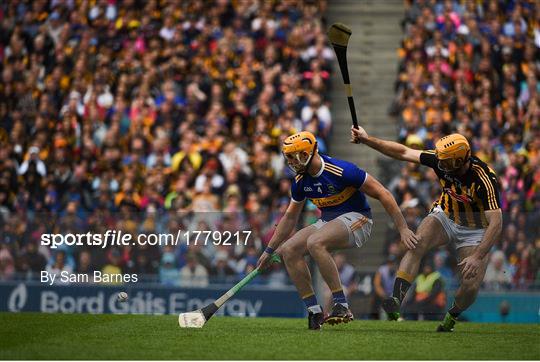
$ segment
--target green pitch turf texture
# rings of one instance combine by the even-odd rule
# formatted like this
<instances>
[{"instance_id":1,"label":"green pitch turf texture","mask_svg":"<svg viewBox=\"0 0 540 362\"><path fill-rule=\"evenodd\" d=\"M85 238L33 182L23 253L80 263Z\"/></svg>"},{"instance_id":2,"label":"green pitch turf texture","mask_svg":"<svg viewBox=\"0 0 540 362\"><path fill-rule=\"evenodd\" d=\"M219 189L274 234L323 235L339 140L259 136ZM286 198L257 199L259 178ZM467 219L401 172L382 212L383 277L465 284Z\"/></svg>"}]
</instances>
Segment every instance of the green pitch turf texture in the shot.
<instances>
[{"instance_id":1,"label":"green pitch turf texture","mask_svg":"<svg viewBox=\"0 0 540 362\"><path fill-rule=\"evenodd\" d=\"M345 325L327 326L321 331L308 331L306 320L294 319L213 317L202 329L179 329L176 316L112 315L72 315L25 313L16 314L2 313L0 317L0 359L7 359L185 359L240 359L281 359L401 359L540 359L540 325L459 323L453 334L435 334L436 322L415 322L355 321Z\"/></svg>"}]
</instances>

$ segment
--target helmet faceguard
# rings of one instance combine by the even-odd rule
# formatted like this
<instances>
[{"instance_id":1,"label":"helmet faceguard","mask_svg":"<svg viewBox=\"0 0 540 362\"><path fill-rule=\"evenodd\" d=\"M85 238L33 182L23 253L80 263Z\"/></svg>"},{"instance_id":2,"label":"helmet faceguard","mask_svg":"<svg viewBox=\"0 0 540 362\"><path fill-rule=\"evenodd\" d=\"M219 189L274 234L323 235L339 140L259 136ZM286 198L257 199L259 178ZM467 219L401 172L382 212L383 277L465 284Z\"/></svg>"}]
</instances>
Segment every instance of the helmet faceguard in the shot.
<instances>
[{"instance_id":1,"label":"helmet faceguard","mask_svg":"<svg viewBox=\"0 0 540 362\"><path fill-rule=\"evenodd\" d=\"M282 152L286 160L288 166L297 174L302 174L307 171L317 150L317 142L315 137L311 132L303 131L287 138L283 143Z\"/></svg>"},{"instance_id":2,"label":"helmet faceguard","mask_svg":"<svg viewBox=\"0 0 540 362\"><path fill-rule=\"evenodd\" d=\"M287 163L288 167L292 170L297 174L302 174L306 172L313 158L314 153L308 154L305 150L300 152L290 153L283 153Z\"/></svg>"},{"instance_id":3,"label":"helmet faceguard","mask_svg":"<svg viewBox=\"0 0 540 362\"><path fill-rule=\"evenodd\" d=\"M455 173L461 169L461 168L467 161L460 158L458 159L449 158L445 159L438 159L438 169L446 173L451 174Z\"/></svg>"},{"instance_id":4,"label":"helmet faceguard","mask_svg":"<svg viewBox=\"0 0 540 362\"><path fill-rule=\"evenodd\" d=\"M442 138L436 143L435 150L438 161L438 168L445 173L450 174L455 174L466 164L470 157L471 152L469 144L465 137L459 134L453 134Z\"/></svg>"}]
</instances>

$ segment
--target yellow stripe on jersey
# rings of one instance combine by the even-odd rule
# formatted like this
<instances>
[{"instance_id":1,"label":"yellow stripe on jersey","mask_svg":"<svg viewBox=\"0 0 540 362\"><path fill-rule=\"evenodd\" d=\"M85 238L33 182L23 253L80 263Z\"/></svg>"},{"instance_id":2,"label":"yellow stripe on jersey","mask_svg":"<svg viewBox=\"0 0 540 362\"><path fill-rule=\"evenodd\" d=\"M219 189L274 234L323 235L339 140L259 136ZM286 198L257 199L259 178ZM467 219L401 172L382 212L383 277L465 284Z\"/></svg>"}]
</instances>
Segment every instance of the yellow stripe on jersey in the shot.
<instances>
[{"instance_id":1,"label":"yellow stripe on jersey","mask_svg":"<svg viewBox=\"0 0 540 362\"><path fill-rule=\"evenodd\" d=\"M343 169L333 165L326 163L325 164L325 170L333 173L339 176L342 176L343 172Z\"/></svg>"},{"instance_id":2,"label":"yellow stripe on jersey","mask_svg":"<svg viewBox=\"0 0 540 362\"><path fill-rule=\"evenodd\" d=\"M325 171L329 172L337 176L342 177L342 174L339 173L335 171L325 168Z\"/></svg>"},{"instance_id":3,"label":"yellow stripe on jersey","mask_svg":"<svg viewBox=\"0 0 540 362\"><path fill-rule=\"evenodd\" d=\"M325 169L324 170L333 174L337 176L342 177L342 172L336 171L335 169L329 168L325 166Z\"/></svg>"},{"instance_id":4,"label":"yellow stripe on jersey","mask_svg":"<svg viewBox=\"0 0 540 362\"><path fill-rule=\"evenodd\" d=\"M482 182L485 186L488 193L488 200L491 207L495 207L496 209L496 197L494 188L489 178L489 176L480 166L474 165L473 167L478 173L480 177Z\"/></svg>"},{"instance_id":5,"label":"yellow stripe on jersey","mask_svg":"<svg viewBox=\"0 0 540 362\"><path fill-rule=\"evenodd\" d=\"M473 169L476 170L479 175L482 182L487 190L488 202L491 208L496 209L497 207L495 192L492 184L489 179L489 177L485 171L479 166L473 165Z\"/></svg>"},{"instance_id":6,"label":"yellow stripe on jersey","mask_svg":"<svg viewBox=\"0 0 540 362\"><path fill-rule=\"evenodd\" d=\"M349 186L339 193L331 196L319 198L309 198L316 206L320 208L339 205L347 200L356 192L356 188Z\"/></svg>"},{"instance_id":7,"label":"yellow stripe on jersey","mask_svg":"<svg viewBox=\"0 0 540 362\"><path fill-rule=\"evenodd\" d=\"M332 168L336 170L337 171L342 172L343 170L344 169L340 167L333 164L331 164L327 162L326 161L325 166L326 166L330 168Z\"/></svg>"},{"instance_id":8,"label":"yellow stripe on jersey","mask_svg":"<svg viewBox=\"0 0 540 362\"><path fill-rule=\"evenodd\" d=\"M297 183L302 179L303 175L302 174L298 174L300 175L295 176L295 180Z\"/></svg>"},{"instance_id":9,"label":"yellow stripe on jersey","mask_svg":"<svg viewBox=\"0 0 540 362\"><path fill-rule=\"evenodd\" d=\"M492 195L493 207L496 208L497 208L497 201L495 187L494 187L488 174L488 173L483 170L482 171L484 172L487 182L488 180L489 187L490 187L492 191ZM493 172L491 169L490 170Z\"/></svg>"},{"instance_id":10,"label":"yellow stripe on jersey","mask_svg":"<svg viewBox=\"0 0 540 362\"><path fill-rule=\"evenodd\" d=\"M488 177L484 170L480 167L475 165L473 169L477 171L478 174L483 185L485 186L487 194L489 207L490 206L492 208L496 206L494 201L496 200L494 194L493 187L490 182Z\"/></svg>"}]
</instances>

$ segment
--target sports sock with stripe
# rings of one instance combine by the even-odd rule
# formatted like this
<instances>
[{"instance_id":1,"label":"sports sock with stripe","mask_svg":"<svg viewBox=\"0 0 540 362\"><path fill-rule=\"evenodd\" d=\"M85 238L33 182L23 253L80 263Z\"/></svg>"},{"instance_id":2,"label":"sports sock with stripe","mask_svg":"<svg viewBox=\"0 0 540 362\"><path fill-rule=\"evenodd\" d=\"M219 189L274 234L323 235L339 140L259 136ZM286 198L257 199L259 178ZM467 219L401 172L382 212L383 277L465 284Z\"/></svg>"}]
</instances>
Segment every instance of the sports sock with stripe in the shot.
<instances>
[{"instance_id":1,"label":"sports sock with stripe","mask_svg":"<svg viewBox=\"0 0 540 362\"><path fill-rule=\"evenodd\" d=\"M313 313L322 313L322 309L320 305L318 303L315 294L311 294L302 298L308 310L309 311Z\"/></svg>"},{"instance_id":2,"label":"sports sock with stripe","mask_svg":"<svg viewBox=\"0 0 540 362\"><path fill-rule=\"evenodd\" d=\"M407 280L400 278L396 278L394 285L393 293L393 297L398 298L401 304L408 290L411 285Z\"/></svg>"},{"instance_id":3,"label":"sports sock with stripe","mask_svg":"<svg viewBox=\"0 0 540 362\"><path fill-rule=\"evenodd\" d=\"M348 308L348 305L346 297L342 289L340 289L332 292L333 300L335 304L340 304L347 308Z\"/></svg>"},{"instance_id":4,"label":"sports sock with stripe","mask_svg":"<svg viewBox=\"0 0 540 362\"><path fill-rule=\"evenodd\" d=\"M414 277L403 271L397 271L396 278L394 283L393 294L392 296L399 299L400 303L402 302L406 294L414 279Z\"/></svg>"}]
</instances>

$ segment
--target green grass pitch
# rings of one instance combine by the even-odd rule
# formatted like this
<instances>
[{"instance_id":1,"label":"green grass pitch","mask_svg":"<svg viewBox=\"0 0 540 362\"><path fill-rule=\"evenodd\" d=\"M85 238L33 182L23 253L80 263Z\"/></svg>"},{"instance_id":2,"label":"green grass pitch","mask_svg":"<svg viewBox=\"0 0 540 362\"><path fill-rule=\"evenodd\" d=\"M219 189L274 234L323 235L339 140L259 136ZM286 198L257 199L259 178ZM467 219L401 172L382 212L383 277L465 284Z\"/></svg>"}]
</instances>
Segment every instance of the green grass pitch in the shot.
<instances>
[{"instance_id":1,"label":"green grass pitch","mask_svg":"<svg viewBox=\"0 0 540 362\"><path fill-rule=\"evenodd\" d=\"M297 319L213 317L202 329L179 329L176 316L114 315L72 315L25 313L18 314L2 313L0 317L0 359L7 359L201 359L214 360L237 359L241 360L282 359L402 359L540 359L540 325L459 323L453 334L439 334L434 332L436 322L415 322L355 321L346 325L326 326L320 332L307 330L307 320Z\"/></svg>"}]
</instances>

